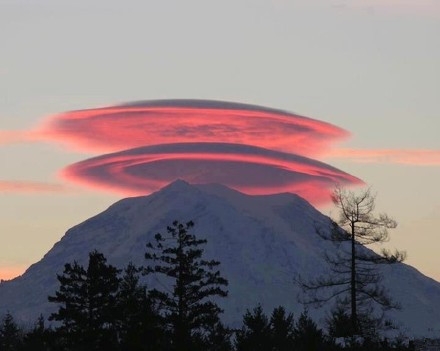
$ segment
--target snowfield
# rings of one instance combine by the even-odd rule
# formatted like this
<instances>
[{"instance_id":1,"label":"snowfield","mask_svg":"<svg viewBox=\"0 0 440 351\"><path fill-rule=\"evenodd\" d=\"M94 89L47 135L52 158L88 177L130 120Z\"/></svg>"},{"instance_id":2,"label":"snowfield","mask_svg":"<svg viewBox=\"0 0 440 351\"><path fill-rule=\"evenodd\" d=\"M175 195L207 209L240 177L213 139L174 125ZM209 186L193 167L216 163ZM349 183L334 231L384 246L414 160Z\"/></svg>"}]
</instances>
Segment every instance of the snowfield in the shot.
<instances>
[{"instance_id":1,"label":"snowfield","mask_svg":"<svg viewBox=\"0 0 440 351\"><path fill-rule=\"evenodd\" d=\"M316 233L316 228L328 228L330 220L297 195L285 193L273 195L255 196L246 195L220 185L191 185L182 181L177 181L148 196L129 198L119 201L103 212L68 230L63 238L38 262L32 265L22 276L0 284L0 314L10 311L16 319L31 323L42 313L47 318L58 306L47 302L47 296L52 295L58 286L56 274L62 272L64 264L75 260L86 265L89 251L96 249L104 254L110 263L122 268L130 261L139 265L149 264L144 258L145 246L158 232L165 233L167 226L174 220L185 222L191 220L195 222L194 233L199 237L208 239L204 254L206 258L220 260L220 272L229 282L229 297L217 300L224 310L223 320L232 326L240 325L244 312L260 303L268 314L275 307L281 305L298 316L304 308L298 301L299 288L295 285L293 279L298 274L307 277L316 276L326 271L327 267L322 257L322 251L337 249L331 243L320 238ZM396 264L383 268L384 284L403 309L391 312L390 316L405 334L415 336L440 336L440 283L425 276L412 267L404 264ZM322 324L326 314L326 308L316 310L309 307L310 316ZM149 276L147 282L149 287L168 283Z\"/></svg>"}]
</instances>

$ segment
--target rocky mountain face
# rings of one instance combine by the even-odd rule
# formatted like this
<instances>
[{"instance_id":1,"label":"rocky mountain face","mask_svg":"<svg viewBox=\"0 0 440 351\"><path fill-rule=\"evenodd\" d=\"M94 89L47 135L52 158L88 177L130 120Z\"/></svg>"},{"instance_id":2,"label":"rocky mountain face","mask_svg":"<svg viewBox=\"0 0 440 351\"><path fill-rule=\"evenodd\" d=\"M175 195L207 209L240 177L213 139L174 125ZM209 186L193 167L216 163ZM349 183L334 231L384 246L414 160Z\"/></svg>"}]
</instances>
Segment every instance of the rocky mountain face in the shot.
<instances>
[{"instance_id":1,"label":"rocky mountain face","mask_svg":"<svg viewBox=\"0 0 440 351\"><path fill-rule=\"evenodd\" d=\"M123 199L111 206L105 211L68 230L62 239L38 262L32 265L22 276L0 284L0 314L10 311L16 319L32 322L42 313L47 317L57 306L47 302L47 296L52 295L58 287L56 274L62 273L64 264L75 260L86 266L89 252L95 249L105 254L110 263L122 268L131 261L138 265L148 265L144 257L147 242L152 241L157 232L165 233L167 226L175 220L183 222L194 220L194 232L197 236L208 240L204 254L206 258L219 260L221 273L229 282L229 297L217 301L225 309L224 321L233 326L240 325L244 312L260 303L269 314L274 307L281 305L298 316L304 308L298 301L299 288L294 283L294 276L312 277L324 273L328 268L322 256L323 251L337 249L333 244L316 234L316 228L330 228L330 219L319 212L303 199L289 193L252 197L220 185L191 185L182 181L177 181L148 196ZM390 317L401 326L403 332L413 335L440 335L440 284L405 264L395 264L383 268L384 284L393 298L401 304L401 310L390 312ZM327 308L309 309L311 316L318 321L324 321ZM147 283L150 288L162 283L157 278L149 277Z\"/></svg>"}]
</instances>

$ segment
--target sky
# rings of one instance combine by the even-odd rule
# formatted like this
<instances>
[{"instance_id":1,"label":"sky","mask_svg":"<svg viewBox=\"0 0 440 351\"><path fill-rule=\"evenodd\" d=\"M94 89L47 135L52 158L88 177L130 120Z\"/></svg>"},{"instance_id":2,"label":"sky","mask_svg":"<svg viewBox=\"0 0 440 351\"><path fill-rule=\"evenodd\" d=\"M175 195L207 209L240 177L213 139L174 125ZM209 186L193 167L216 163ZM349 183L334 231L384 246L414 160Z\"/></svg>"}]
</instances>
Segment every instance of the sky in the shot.
<instances>
[{"instance_id":1,"label":"sky","mask_svg":"<svg viewBox=\"0 0 440 351\"><path fill-rule=\"evenodd\" d=\"M325 214L336 217L336 210L317 195L321 189L326 195L336 178L350 185L368 184L377 194L377 209L394 217L399 222L387 246L408 251L407 263L440 282L440 187L437 182L440 177L440 65L440 2L433 0L408 1L404 0L325 0L124 1L105 0L65 2L51 0L1 0L0 8L0 165L0 279L8 279L22 273L31 264L41 259L69 228L102 211L122 197L153 190L172 178L171 169L210 169L214 166L231 171L218 180L212 171L197 180L214 179L248 192L271 193L281 189L269 179L283 179L286 191L299 191ZM166 130L163 107L174 122L187 121L191 114L193 130L188 131L184 122ZM250 174L260 174L248 188L232 181L241 175L248 180ZM115 158L126 162L119 166L120 173L106 166ZM94 125L92 116L97 113L109 123ZM325 172L325 181L314 181L317 172ZM202 108L213 119L197 117ZM207 120L223 121L221 126L208 125ZM152 173L153 177L139 180L139 174ZM125 110L123 122L117 120L120 110ZM146 134L130 134L137 130Z\"/></svg>"}]
</instances>

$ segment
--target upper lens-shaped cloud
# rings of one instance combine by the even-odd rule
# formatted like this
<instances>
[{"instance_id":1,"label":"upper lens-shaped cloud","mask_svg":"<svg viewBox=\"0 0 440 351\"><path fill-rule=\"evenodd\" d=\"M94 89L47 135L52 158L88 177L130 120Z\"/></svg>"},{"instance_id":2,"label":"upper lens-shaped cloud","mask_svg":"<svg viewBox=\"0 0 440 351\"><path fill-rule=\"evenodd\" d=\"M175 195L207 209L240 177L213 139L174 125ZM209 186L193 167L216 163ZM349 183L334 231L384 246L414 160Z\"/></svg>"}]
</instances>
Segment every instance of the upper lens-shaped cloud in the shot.
<instances>
[{"instance_id":1,"label":"upper lens-shaped cloud","mask_svg":"<svg viewBox=\"0 0 440 351\"><path fill-rule=\"evenodd\" d=\"M166 143L187 142L218 142L248 144L260 147L310 156L318 154L328 148L330 143L348 135L346 131L331 124L279 110L245 104L205 100L158 100L138 102L111 107L74 111L51 117L37 133L42 138L68 142L74 147L91 151L108 152L132 148Z\"/></svg>"}]
</instances>

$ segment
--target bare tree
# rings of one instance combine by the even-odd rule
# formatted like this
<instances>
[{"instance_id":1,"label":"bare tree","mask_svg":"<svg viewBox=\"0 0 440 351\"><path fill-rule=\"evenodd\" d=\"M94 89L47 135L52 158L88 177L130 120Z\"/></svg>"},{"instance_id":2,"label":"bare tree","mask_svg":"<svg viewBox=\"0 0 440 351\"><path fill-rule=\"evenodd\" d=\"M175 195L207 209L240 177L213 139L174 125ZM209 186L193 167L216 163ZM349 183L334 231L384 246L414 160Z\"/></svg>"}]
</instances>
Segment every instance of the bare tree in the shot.
<instances>
[{"instance_id":1,"label":"bare tree","mask_svg":"<svg viewBox=\"0 0 440 351\"><path fill-rule=\"evenodd\" d=\"M339 307L347 306L349 310L350 331L352 335L365 333L365 325L372 322L373 318L374 304L383 312L387 310L400 307L393 300L381 284L382 277L378 265L402 262L406 256L405 252L396 251L392 253L384 248L379 254L367 248L368 245L384 243L389 240L388 230L397 227L397 222L385 214L374 214L376 196L372 194L370 187L357 194L337 186L332 195L332 199L339 212L339 219L332 222L331 231L319 229L316 231L323 239L332 241L336 246L336 250L324 254L325 260L329 265L330 273L308 281L299 278L300 285L306 293L307 297L304 302L319 305L335 299ZM368 323L364 323L366 319Z\"/></svg>"}]
</instances>

